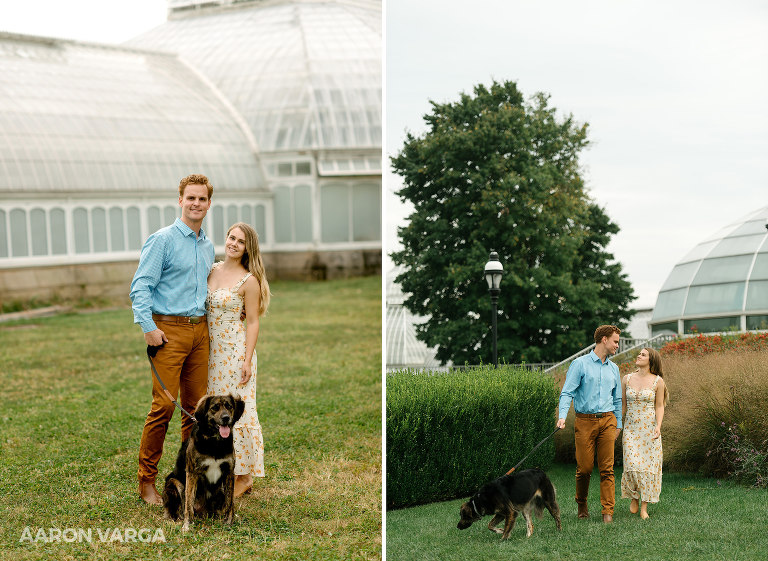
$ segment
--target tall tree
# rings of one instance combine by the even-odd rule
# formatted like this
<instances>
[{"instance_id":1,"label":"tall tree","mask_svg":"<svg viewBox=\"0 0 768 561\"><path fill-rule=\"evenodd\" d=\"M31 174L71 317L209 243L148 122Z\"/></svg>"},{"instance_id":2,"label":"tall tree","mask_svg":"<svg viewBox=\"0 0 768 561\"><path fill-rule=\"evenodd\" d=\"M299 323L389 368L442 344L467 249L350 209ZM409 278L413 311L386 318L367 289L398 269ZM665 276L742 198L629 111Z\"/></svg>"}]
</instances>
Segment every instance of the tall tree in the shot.
<instances>
[{"instance_id":1,"label":"tall tree","mask_svg":"<svg viewBox=\"0 0 768 561\"><path fill-rule=\"evenodd\" d=\"M429 129L418 138L408 133L402 151L392 159L393 170L403 178L404 187L396 194L414 205L408 224L397 231L404 248L392 254L394 262L407 268L397 279L408 296L404 304L413 313L430 318L417 329L417 336L429 346L438 346L437 359L457 364L490 362L492 350L490 327L491 303L481 272L491 250L497 251L505 270L499 302L498 333L499 358L508 362L556 361L589 344L596 325L609 322L623 327L631 316L628 306L635 296L621 267L606 250L611 235L619 231L602 209L588 197L580 172L578 154L587 144L587 125L575 123L570 115L558 121L555 109L548 107L548 96L540 93L526 101L514 82L494 82L488 87L477 85L472 96L463 93L457 103L439 104L431 101L432 111L424 117Z\"/></svg>"}]
</instances>

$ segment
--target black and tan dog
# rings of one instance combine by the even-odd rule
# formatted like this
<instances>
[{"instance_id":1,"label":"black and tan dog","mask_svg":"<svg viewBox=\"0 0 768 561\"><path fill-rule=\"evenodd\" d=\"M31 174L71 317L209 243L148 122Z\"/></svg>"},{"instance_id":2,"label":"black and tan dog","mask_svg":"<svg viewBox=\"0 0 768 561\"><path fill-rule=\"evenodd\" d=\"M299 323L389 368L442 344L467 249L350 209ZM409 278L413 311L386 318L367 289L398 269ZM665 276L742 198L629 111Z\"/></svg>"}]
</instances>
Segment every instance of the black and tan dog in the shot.
<instances>
[{"instance_id":1,"label":"black and tan dog","mask_svg":"<svg viewBox=\"0 0 768 561\"><path fill-rule=\"evenodd\" d=\"M194 514L223 517L226 523L231 523L234 515L234 467L235 463L232 428L244 413L244 403L239 397L207 395L200 399L194 413L196 420L189 438L182 443L173 471L166 477L163 498L165 517L175 520L180 519L182 506L184 522L182 530L188 531Z\"/></svg>"},{"instance_id":2,"label":"black and tan dog","mask_svg":"<svg viewBox=\"0 0 768 561\"><path fill-rule=\"evenodd\" d=\"M465 529L486 515L494 515L488 526L491 531L502 534L502 539L507 539L512 531L518 513L522 514L527 524L527 537L531 536L533 531L532 512L540 518L545 506L555 520L557 529L561 530L560 510L556 500L555 488L545 473L539 469L530 469L503 476L486 484L471 498L461 506L460 513L461 518L458 524L458 529ZM503 530L495 527L503 520L505 521Z\"/></svg>"}]
</instances>

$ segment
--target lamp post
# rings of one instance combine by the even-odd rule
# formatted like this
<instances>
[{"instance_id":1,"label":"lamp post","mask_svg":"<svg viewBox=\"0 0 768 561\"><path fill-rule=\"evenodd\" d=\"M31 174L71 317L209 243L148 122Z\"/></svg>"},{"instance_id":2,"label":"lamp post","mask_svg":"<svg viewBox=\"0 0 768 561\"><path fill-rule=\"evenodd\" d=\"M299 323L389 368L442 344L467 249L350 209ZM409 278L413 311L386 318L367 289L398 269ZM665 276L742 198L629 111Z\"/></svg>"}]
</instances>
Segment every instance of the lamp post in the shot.
<instances>
[{"instance_id":1,"label":"lamp post","mask_svg":"<svg viewBox=\"0 0 768 561\"><path fill-rule=\"evenodd\" d=\"M500 292L500 285L503 274L503 267L499 260L497 252L492 251L488 261L485 266L484 272L491 298L492 310L493 353L493 361L496 368L498 367L497 346L497 311L498 299Z\"/></svg>"}]
</instances>

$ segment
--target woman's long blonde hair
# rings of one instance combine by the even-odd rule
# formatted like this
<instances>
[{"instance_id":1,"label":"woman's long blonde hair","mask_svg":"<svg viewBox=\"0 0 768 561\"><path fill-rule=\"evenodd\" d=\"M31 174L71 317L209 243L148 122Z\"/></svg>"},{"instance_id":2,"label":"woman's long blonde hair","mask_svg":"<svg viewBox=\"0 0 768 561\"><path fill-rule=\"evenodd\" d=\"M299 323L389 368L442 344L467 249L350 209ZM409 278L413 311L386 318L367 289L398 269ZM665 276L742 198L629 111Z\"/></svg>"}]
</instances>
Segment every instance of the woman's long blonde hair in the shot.
<instances>
[{"instance_id":1,"label":"woman's long blonde hair","mask_svg":"<svg viewBox=\"0 0 768 561\"><path fill-rule=\"evenodd\" d=\"M660 353L655 349L647 347L643 349L649 353L649 369L651 373L656 375L663 379L662 359ZM664 405L668 404L669 400L669 392L666 382L664 388Z\"/></svg>"},{"instance_id":2,"label":"woman's long blonde hair","mask_svg":"<svg viewBox=\"0 0 768 561\"><path fill-rule=\"evenodd\" d=\"M260 293L259 316L263 316L266 312L269 305L271 295L268 282L259 247L258 235L254 228L249 225L242 222L239 222L232 225L227 232L227 237L234 228L238 228L243 232L245 241L245 251L241 259L241 263L245 269L249 271L258 282L260 289Z\"/></svg>"}]
</instances>

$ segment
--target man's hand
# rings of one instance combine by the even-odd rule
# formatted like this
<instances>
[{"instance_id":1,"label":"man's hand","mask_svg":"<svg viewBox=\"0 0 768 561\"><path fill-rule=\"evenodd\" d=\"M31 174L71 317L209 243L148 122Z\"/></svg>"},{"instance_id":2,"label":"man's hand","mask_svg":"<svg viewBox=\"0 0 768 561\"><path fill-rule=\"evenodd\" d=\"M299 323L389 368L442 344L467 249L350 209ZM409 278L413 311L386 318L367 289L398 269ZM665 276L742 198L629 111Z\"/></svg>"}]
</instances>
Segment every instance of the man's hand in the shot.
<instances>
[{"instance_id":1,"label":"man's hand","mask_svg":"<svg viewBox=\"0 0 768 561\"><path fill-rule=\"evenodd\" d=\"M145 340L148 345L153 346L160 346L169 341L168 340L163 331L159 329L154 330L149 332L144 333Z\"/></svg>"},{"instance_id":2,"label":"man's hand","mask_svg":"<svg viewBox=\"0 0 768 561\"><path fill-rule=\"evenodd\" d=\"M563 418L559 418L556 424L556 427L560 429L564 429L565 425L565 419Z\"/></svg>"},{"instance_id":3,"label":"man's hand","mask_svg":"<svg viewBox=\"0 0 768 561\"><path fill-rule=\"evenodd\" d=\"M618 438L620 434L622 429L621 428L617 428L614 440L618 439Z\"/></svg>"}]
</instances>

